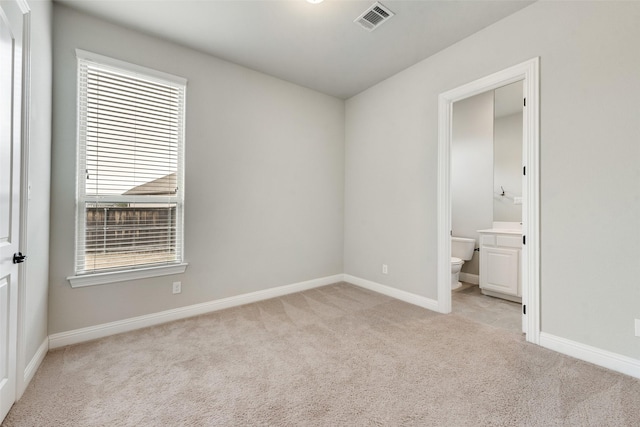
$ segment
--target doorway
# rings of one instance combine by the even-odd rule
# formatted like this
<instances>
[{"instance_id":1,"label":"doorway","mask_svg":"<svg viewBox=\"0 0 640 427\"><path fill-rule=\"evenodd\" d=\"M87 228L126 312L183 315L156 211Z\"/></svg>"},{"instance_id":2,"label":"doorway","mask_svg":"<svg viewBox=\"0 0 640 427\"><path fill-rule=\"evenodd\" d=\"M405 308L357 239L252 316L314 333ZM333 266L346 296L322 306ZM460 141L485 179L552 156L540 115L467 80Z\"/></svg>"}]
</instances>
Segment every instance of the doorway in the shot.
<instances>
[{"instance_id":1,"label":"doorway","mask_svg":"<svg viewBox=\"0 0 640 427\"><path fill-rule=\"evenodd\" d=\"M452 212L452 238L451 242L452 270L452 311L461 316L516 333L522 331L521 284L521 244L522 209L523 81L514 83L455 102L453 106L450 183Z\"/></svg>"},{"instance_id":2,"label":"doorway","mask_svg":"<svg viewBox=\"0 0 640 427\"><path fill-rule=\"evenodd\" d=\"M451 151L453 112L453 103L520 81L523 83L523 136L522 169L523 175L522 198L522 232L523 236L522 255L522 325L528 342L539 343L540 320L539 275L539 79L539 57L528 61L446 92L439 95L439 132L438 211L438 312L451 313L451 232L452 228L451 183Z\"/></svg>"}]
</instances>

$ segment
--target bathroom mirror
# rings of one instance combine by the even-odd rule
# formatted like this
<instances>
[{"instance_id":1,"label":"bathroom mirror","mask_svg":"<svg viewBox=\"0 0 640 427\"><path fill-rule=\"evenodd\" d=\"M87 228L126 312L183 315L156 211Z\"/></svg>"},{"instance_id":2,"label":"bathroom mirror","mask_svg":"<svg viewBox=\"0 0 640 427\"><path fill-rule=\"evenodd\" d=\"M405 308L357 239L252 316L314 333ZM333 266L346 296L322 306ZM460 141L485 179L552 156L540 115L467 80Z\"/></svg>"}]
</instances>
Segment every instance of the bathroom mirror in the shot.
<instances>
[{"instance_id":1,"label":"bathroom mirror","mask_svg":"<svg viewBox=\"0 0 640 427\"><path fill-rule=\"evenodd\" d=\"M494 93L493 168L493 220L503 222L522 222L522 150L523 120L523 82L519 81L497 89Z\"/></svg>"}]
</instances>

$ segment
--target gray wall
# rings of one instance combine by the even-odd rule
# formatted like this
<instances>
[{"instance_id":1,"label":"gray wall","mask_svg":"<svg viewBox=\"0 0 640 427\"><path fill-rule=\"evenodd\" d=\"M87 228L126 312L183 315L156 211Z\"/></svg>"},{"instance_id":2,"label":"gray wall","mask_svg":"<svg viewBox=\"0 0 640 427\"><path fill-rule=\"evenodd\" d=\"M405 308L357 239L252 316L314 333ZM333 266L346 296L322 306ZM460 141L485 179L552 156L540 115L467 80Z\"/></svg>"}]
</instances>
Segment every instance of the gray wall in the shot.
<instances>
[{"instance_id":1,"label":"gray wall","mask_svg":"<svg viewBox=\"0 0 640 427\"><path fill-rule=\"evenodd\" d=\"M479 234L476 230L492 228L493 218L493 204L492 191L493 185L494 95L492 91L453 103L451 154L451 182L452 236L476 239L476 246L479 246ZM464 262L462 272L479 275L479 254L475 252L472 260Z\"/></svg>"},{"instance_id":2,"label":"gray wall","mask_svg":"<svg viewBox=\"0 0 640 427\"><path fill-rule=\"evenodd\" d=\"M437 298L437 142L438 94L537 56L541 59L541 319L544 332L631 357L640 358L640 339L634 336L634 318L640 318L640 245L640 172L640 124L637 101L640 97L640 48L640 2L538 2L346 101L345 273L432 298ZM389 275L379 274L381 261L389 263Z\"/></svg>"},{"instance_id":3,"label":"gray wall","mask_svg":"<svg viewBox=\"0 0 640 427\"><path fill-rule=\"evenodd\" d=\"M56 4L54 10L54 85L49 332L56 333L341 273L343 267L344 102L339 100L185 48L112 25ZM186 274L72 289L65 278L73 274L76 137L76 71L75 47L188 78L186 146L185 257L189 265ZM182 280L182 294L172 296L171 283Z\"/></svg>"},{"instance_id":4,"label":"gray wall","mask_svg":"<svg viewBox=\"0 0 640 427\"><path fill-rule=\"evenodd\" d=\"M30 144L29 167L29 182L31 186L31 197L28 201L27 234L27 243L22 249L29 257L24 265L25 281L23 338L25 346L24 359L21 363L25 369L48 334L47 321L49 258L49 226L51 130L52 52L52 30L51 26L52 6L51 1L28 1L31 12L31 74L29 140Z\"/></svg>"}]
</instances>

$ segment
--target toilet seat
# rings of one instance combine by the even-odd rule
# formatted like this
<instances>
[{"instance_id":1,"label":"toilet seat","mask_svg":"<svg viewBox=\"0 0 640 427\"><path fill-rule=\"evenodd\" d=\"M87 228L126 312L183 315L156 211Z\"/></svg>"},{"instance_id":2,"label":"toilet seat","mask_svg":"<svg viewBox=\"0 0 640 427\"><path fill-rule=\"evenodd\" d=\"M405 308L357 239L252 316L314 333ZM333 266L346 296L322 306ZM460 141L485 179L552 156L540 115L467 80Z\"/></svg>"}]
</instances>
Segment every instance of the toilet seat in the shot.
<instances>
[{"instance_id":1,"label":"toilet seat","mask_svg":"<svg viewBox=\"0 0 640 427\"><path fill-rule=\"evenodd\" d=\"M461 265L465 262L461 259L456 257L451 257L451 263L454 264L459 265Z\"/></svg>"}]
</instances>

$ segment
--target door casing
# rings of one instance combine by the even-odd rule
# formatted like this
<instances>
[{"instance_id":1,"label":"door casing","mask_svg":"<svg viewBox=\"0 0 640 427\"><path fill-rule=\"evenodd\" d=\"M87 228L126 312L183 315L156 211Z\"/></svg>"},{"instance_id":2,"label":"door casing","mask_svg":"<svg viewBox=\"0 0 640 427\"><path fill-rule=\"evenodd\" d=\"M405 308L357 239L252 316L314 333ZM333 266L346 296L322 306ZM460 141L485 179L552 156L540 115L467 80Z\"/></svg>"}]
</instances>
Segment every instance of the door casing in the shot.
<instances>
[{"instance_id":1,"label":"door casing","mask_svg":"<svg viewBox=\"0 0 640 427\"><path fill-rule=\"evenodd\" d=\"M451 267L450 262L451 246L450 242L451 230L451 193L450 182L453 103L519 81L523 81L523 94L525 101L523 113L523 235L527 238L522 250L523 329L529 342L539 344L540 326L540 240L539 131L539 58L537 57L448 91L439 95L438 124L438 246L437 273L438 311L445 314L451 312Z\"/></svg>"}]
</instances>

